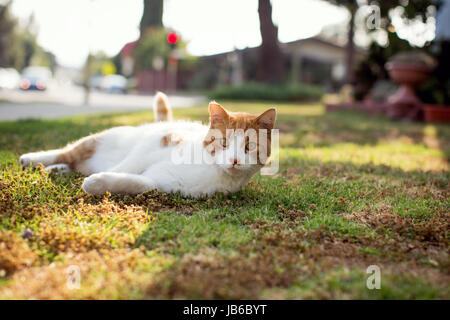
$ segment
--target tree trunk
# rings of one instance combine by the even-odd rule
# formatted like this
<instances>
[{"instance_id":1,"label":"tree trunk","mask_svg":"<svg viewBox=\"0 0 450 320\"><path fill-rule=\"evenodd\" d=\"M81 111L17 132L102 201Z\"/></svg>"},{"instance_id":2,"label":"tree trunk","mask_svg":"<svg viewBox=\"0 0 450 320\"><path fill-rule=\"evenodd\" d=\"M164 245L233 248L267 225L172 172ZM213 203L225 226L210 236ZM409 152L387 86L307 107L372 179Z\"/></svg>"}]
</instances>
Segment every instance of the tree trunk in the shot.
<instances>
[{"instance_id":1,"label":"tree trunk","mask_svg":"<svg viewBox=\"0 0 450 320\"><path fill-rule=\"evenodd\" d=\"M162 20L163 12L163 0L144 0L144 9L140 24L140 28L141 36L143 36L149 28L157 28L163 26Z\"/></svg>"},{"instance_id":2,"label":"tree trunk","mask_svg":"<svg viewBox=\"0 0 450 320\"><path fill-rule=\"evenodd\" d=\"M14 22L13 18L9 15L9 10L11 3L10 1L4 4L0 4L0 67L7 67L11 66L11 49L12 35L14 27Z\"/></svg>"},{"instance_id":3,"label":"tree trunk","mask_svg":"<svg viewBox=\"0 0 450 320\"><path fill-rule=\"evenodd\" d=\"M351 16L349 26L347 37L346 56L346 71L345 84L352 84L354 81L354 72L355 48L354 41L355 25L356 5L351 3L348 8Z\"/></svg>"},{"instance_id":4,"label":"tree trunk","mask_svg":"<svg viewBox=\"0 0 450 320\"><path fill-rule=\"evenodd\" d=\"M260 24L260 29L262 40L262 44L259 49L259 56L257 74L257 80L270 83L279 83L285 80L285 70L284 57L278 42L278 28L273 24L272 17L272 9L270 0L259 0L259 5L258 9Z\"/></svg>"}]
</instances>

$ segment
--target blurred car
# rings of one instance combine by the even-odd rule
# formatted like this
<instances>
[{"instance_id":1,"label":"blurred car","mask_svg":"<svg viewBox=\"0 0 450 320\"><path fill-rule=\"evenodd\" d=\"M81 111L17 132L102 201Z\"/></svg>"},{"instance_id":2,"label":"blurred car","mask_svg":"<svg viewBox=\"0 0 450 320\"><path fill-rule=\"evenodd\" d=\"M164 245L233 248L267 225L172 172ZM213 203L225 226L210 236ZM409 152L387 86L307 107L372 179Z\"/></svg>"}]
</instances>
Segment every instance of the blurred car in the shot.
<instances>
[{"instance_id":1,"label":"blurred car","mask_svg":"<svg viewBox=\"0 0 450 320\"><path fill-rule=\"evenodd\" d=\"M92 88L100 90L101 89L101 85L103 78L103 76L101 75L93 75L89 80L89 86Z\"/></svg>"},{"instance_id":2,"label":"blurred car","mask_svg":"<svg viewBox=\"0 0 450 320\"><path fill-rule=\"evenodd\" d=\"M102 90L109 93L126 93L127 87L127 80L124 76L116 74L112 74L114 75L109 75L102 78L100 85L101 90Z\"/></svg>"},{"instance_id":3,"label":"blurred car","mask_svg":"<svg viewBox=\"0 0 450 320\"><path fill-rule=\"evenodd\" d=\"M20 79L20 75L16 69L12 68L1 68L0 71L0 88L7 89L16 89L19 87Z\"/></svg>"},{"instance_id":4,"label":"blurred car","mask_svg":"<svg viewBox=\"0 0 450 320\"><path fill-rule=\"evenodd\" d=\"M51 73L50 68L33 66L25 68L22 72L22 78L20 82L20 89L25 90L38 90L43 91L47 89L49 82L51 78Z\"/></svg>"}]
</instances>

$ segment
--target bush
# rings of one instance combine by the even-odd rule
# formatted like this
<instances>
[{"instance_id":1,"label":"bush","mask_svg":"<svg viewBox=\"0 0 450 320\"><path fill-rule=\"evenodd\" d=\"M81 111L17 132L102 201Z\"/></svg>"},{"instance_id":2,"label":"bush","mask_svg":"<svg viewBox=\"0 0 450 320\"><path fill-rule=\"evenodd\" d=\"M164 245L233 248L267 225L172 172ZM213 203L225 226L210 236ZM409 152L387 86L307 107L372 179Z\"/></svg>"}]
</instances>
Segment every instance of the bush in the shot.
<instances>
[{"instance_id":1,"label":"bush","mask_svg":"<svg viewBox=\"0 0 450 320\"><path fill-rule=\"evenodd\" d=\"M209 92L208 96L212 99L233 100L252 100L285 101L313 101L318 100L323 96L323 91L320 87L304 84L272 85L252 82L245 84L219 87Z\"/></svg>"},{"instance_id":2,"label":"bush","mask_svg":"<svg viewBox=\"0 0 450 320\"><path fill-rule=\"evenodd\" d=\"M169 30L162 28L154 28L148 30L140 39L134 51L134 57L136 64L136 70L150 69L150 70L154 69L154 62L155 58L162 58L166 67L169 57L171 53L171 49L167 42L167 35ZM177 43L177 50L181 52L186 56L186 44L181 38Z\"/></svg>"}]
</instances>

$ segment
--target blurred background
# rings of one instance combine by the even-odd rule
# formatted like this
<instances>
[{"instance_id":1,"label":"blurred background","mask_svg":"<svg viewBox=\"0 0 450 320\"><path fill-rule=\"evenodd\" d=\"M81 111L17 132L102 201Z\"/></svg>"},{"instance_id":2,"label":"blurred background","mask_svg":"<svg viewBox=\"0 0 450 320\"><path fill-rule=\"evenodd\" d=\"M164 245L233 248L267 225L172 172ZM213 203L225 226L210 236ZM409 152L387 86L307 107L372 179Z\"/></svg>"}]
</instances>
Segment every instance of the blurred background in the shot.
<instances>
[{"instance_id":1,"label":"blurred background","mask_svg":"<svg viewBox=\"0 0 450 320\"><path fill-rule=\"evenodd\" d=\"M439 111L450 103L449 74L450 0L417 0L389 1L355 0L250 0L246 1L192 0L151 0L117 1L95 0L64 1L44 0L0 0L0 103L11 108L1 108L0 119L17 119L23 117L54 117L79 113L149 108L149 97L158 90L171 93L174 107L191 106L209 98L221 100L323 101L329 110L360 108L370 113L385 113L395 119L423 120L425 107L440 107ZM20 108L31 103L35 108Z\"/></svg>"}]
</instances>

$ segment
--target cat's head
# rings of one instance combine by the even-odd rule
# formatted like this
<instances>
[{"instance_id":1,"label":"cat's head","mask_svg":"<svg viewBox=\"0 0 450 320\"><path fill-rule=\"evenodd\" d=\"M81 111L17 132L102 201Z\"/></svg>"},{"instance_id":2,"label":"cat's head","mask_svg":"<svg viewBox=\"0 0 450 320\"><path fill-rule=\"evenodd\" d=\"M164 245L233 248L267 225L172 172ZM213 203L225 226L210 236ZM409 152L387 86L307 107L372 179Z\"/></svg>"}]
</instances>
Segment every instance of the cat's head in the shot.
<instances>
[{"instance_id":1,"label":"cat's head","mask_svg":"<svg viewBox=\"0 0 450 320\"><path fill-rule=\"evenodd\" d=\"M273 129L276 117L276 108L271 108L260 114L256 115L243 112L230 112L214 101L209 103L210 124L210 128L204 141L204 145L207 151L213 156L216 163L229 174L233 175L256 170L262 167L266 162L271 152L271 130Z\"/></svg>"}]
</instances>

